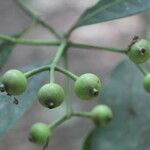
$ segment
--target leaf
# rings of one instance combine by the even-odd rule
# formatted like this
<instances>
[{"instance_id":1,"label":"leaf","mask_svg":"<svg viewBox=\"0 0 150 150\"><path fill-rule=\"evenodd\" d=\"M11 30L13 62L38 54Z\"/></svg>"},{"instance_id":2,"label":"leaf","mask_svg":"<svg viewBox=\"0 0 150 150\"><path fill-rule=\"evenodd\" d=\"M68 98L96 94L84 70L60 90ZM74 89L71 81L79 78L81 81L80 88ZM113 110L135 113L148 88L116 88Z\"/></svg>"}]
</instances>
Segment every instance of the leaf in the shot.
<instances>
[{"instance_id":1,"label":"leaf","mask_svg":"<svg viewBox=\"0 0 150 150\"><path fill-rule=\"evenodd\" d=\"M91 138L93 131L92 133L93 130L90 132L89 133L84 140L82 148L82 150L90 150L91 148Z\"/></svg>"},{"instance_id":2,"label":"leaf","mask_svg":"<svg viewBox=\"0 0 150 150\"><path fill-rule=\"evenodd\" d=\"M0 68L5 64L11 53L14 49L16 45L16 43L12 43L7 41L2 41L0 44ZM21 37L23 35L25 28L24 30L12 36L12 37L17 38Z\"/></svg>"},{"instance_id":3,"label":"leaf","mask_svg":"<svg viewBox=\"0 0 150 150\"><path fill-rule=\"evenodd\" d=\"M16 98L19 100L19 104L17 105L13 104L13 100L11 100L11 98L4 93L0 93L0 121L1 119L0 128L0 137L4 136L4 135L14 124L32 105L33 103L36 99L37 92L42 85L44 81L46 76L45 72L43 73L41 73L28 80L28 86L27 90L20 96ZM24 71L32 70L34 68L41 66L45 64L45 62L43 63L34 65L30 65L21 69Z\"/></svg>"},{"instance_id":4,"label":"leaf","mask_svg":"<svg viewBox=\"0 0 150 150\"><path fill-rule=\"evenodd\" d=\"M83 13L77 22L74 27L75 28L80 26L93 24L107 21L115 19L130 16L139 13L143 11L150 10L150 1L148 0L99 0L95 5L90 8L89 8L84 12Z\"/></svg>"},{"instance_id":5,"label":"leaf","mask_svg":"<svg viewBox=\"0 0 150 150\"><path fill-rule=\"evenodd\" d=\"M90 145L87 150L149 150L150 148L150 94L146 93L143 88L143 75L136 67L132 62L124 61L116 67L113 72L104 89L100 102L109 105L112 109L114 114L114 118L107 128L103 129L96 129L89 134L88 139L88 145Z\"/></svg>"}]
</instances>

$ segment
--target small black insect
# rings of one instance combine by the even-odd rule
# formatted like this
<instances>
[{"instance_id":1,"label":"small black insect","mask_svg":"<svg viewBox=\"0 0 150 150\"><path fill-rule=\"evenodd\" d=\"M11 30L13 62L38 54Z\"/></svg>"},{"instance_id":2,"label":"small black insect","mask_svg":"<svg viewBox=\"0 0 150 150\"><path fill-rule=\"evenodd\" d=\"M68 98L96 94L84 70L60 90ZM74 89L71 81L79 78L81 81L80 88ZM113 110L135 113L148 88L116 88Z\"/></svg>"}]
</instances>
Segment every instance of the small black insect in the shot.
<instances>
[{"instance_id":1,"label":"small black insect","mask_svg":"<svg viewBox=\"0 0 150 150\"><path fill-rule=\"evenodd\" d=\"M14 96L13 104L19 105L17 104L19 104L19 100L15 97Z\"/></svg>"}]
</instances>

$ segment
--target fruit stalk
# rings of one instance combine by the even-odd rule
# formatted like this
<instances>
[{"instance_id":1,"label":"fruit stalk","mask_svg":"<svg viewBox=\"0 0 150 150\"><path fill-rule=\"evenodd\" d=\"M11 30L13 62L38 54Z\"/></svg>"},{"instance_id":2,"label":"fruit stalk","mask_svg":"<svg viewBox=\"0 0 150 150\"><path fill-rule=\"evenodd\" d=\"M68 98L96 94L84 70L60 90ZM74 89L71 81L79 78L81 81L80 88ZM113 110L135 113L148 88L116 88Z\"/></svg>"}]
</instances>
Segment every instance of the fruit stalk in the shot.
<instances>
[{"instance_id":1,"label":"fruit stalk","mask_svg":"<svg viewBox=\"0 0 150 150\"><path fill-rule=\"evenodd\" d=\"M72 111L72 99L71 94L72 96L71 85L70 81L66 76L65 81L65 89L67 92L65 100L66 106L66 112L68 119L71 115ZM69 70L68 61L68 54L66 51L63 58L64 58L64 67L68 70Z\"/></svg>"},{"instance_id":2,"label":"fruit stalk","mask_svg":"<svg viewBox=\"0 0 150 150\"><path fill-rule=\"evenodd\" d=\"M67 47L67 41L65 40L64 39L59 47L57 52L50 66L51 66L50 77L50 81L51 83L55 82L54 71L55 73L55 68L57 64L62 56L64 52Z\"/></svg>"}]
</instances>

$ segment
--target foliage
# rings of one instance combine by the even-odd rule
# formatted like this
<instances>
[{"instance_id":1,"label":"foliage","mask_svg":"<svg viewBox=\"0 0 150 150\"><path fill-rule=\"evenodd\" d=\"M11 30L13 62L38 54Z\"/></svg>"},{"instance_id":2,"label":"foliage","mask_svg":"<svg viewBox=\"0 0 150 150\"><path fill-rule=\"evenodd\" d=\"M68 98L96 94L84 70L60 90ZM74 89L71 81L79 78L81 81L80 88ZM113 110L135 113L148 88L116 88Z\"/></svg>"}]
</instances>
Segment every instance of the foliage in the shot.
<instances>
[{"instance_id":1,"label":"foliage","mask_svg":"<svg viewBox=\"0 0 150 150\"><path fill-rule=\"evenodd\" d=\"M84 12L79 19L76 24L75 27L79 27L80 26L93 24L107 21L124 17L130 16L150 9L150 5L149 0L113 0L99 0L95 5L91 7L84 11Z\"/></svg>"}]
</instances>

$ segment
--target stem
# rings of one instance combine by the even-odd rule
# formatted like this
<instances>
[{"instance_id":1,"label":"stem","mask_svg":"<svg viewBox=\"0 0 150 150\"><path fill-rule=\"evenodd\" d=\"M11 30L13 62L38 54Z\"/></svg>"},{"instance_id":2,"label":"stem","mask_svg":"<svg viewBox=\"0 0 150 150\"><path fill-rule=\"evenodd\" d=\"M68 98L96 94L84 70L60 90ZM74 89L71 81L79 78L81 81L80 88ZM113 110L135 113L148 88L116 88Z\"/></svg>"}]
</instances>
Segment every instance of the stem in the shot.
<instances>
[{"instance_id":1,"label":"stem","mask_svg":"<svg viewBox=\"0 0 150 150\"><path fill-rule=\"evenodd\" d=\"M51 66L44 66L34 69L31 71L25 73L26 78L28 78L41 72L48 71L50 71ZM75 80L79 77L77 76L76 75L72 73L67 70L63 69L64 68L58 67L56 65L55 70L64 74L71 78L72 80L77 81Z\"/></svg>"},{"instance_id":2,"label":"stem","mask_svg":"<svg viewBox=\"0 0 150 150\"><path fill-rule=\"evenodd\" d=\"M39 39L39 40L26 39L20 38L18 39L10 36L4 35L0 35L0 40L8 41L14 43L26 45L30 45L43 46L43 45L46 46L46 45L49 46L56 46L60 45L60 41L56 41L44 40ZM80 43L71 42L71 40L68 45L71 47L77 48L88 49L106 50L109 51L122 53L126 53L126 50L116 49L118 48L105 47L92 45Z\"/></svg>"},{"instance_id":3,"label":"stem","mask_svg":"<svg viewBox=\"0 0 150 150\"><path fill-rule=\"evenodd\" d=\"M71 97L72 93L71 90L72 92L71 88L70 84L71 85L70 81L66 76L65 81L65 90L67 94L66 95L66 102L65 100L66 104L66 113L68 117L69 118L72 112L72 98ZM69 69L68 62L68 55L67 50L64 55L64 65L67 70Z\"/></svg>"},{"instance_id":4,"label":"stem","mask_svg":"<svg viewBox=\"0 0 150 150\"><path fill-rule=\"evenodd\" d=\"M135 64L142 73L144 76L148 74L146 73L148 73L144 67L138 64Z\"/></svg>"},{"instance_id":5,"label":"stem","mask_svg":"<svg viewBox=\"0 0 150 150\"><path fill-rule=\"evenodd\" d=\"M55 73L55 68L60 59L64 52L67 46L67 41L63 40L60 46L59 47L57 52L55 56L53 62L52 60L50 75L50 81L51 83L55 82L54 71Z\"/></svg>"},{"instance_id":6,"label":"stem","mask_svg":"<svg viewBox=\"0 0 150 150\"><path fill-rule=\"evenodd\" d=\"M56 38L61 39L61 37L57 31L47 23L43 20L41 19L43 18L40 18L38 13L36 12L31 8L29 8L29 6L22 0L16 0L17 4L25 11L25 13L33 19L35 20L41 25L50 31Z\"/></svg>"},{"instance_id":7,"label":"stem","mask_svg":"<svg viewBox=\"0 0 150 150\"><path fill-rule=\"evenodd\" d=\"M80 117L91 118L91 113L89 112L74 112L73 111L72 116Z\"/></svg>"},{"instance_id":8,"label":"stem","mask_svg":"<svg viewBox=\"0 0 150 150\"><path fill-rule=\"evenodd\" d=\"M36 24L33 22L30 24L21 31L20 35L23 35L30 31L34 26ZM0 35L1 36L7 36L5 35ZM10 36L9 38L11 38ZM15 38L15 37L14 36L14 38Z\"/></svg>"},{"instance_id":9,"label":"stem","mask_svg":"<svg viewBox=\"0 0 150 150\"><path fill-rule=\"evenodd\" d=\"M49 123L49 128L53 129L52 130L61 124L69 118L65 115L61 117L61 118L50 124Z\"/></svg>"},{"instance_id":10,"label":"stem","mask_svg":"<svg viewBox=\"0 0 150 150\"><path fill-rule=\"evenodd\" d=\"M48 71L50 70L50 66L45 66L41 67L34 69L31 71L26 72L25 74L26 78L28 78L41 72Z\"/></svg>"},{"instance_id":11,"label":"stem","mask_svg":"<svg viewBox=\"0 0 150 150\"><path fill-rule=\"evenodd\" d=\"M66 40L67 39L68 39L75 28L74 27L73 25L68 31L69 32L65 33Z\"/></svg>"},{"instance_id":12,"label":"stem","mask_svg":"<svg viewBox=\"0 0 150 150\"><path fill-rule=\"evenodd\" d=\"M87 44L74 42L70 41L69 44L70 47L78 48L89 49L104 50L106 51L117 52L125 54L127 51L128 50L124 50L110 47L98 46Z\"/></svg>"},{"instance_id":13,"label":"stem","mask_svg":"<svg viewBox=\"0 0 150 150\"><path fill-rule=\"evenodd\" d=\"M55 69L55 70L60 72L66 75L72 79L74 81L76 81L78 77L78 76L67 70L56 66Z\"/></svg>"},{"instance_id":14,"label":"stem","mask_svg":"<svg viewBox=\"0 0 150 150\"><path fill-rule=\"evenodd\" d=\"M50 138L48 138L42 149L43 150L47 150L48 149L49 139Z\"/></svg>"},{"instance_id":15,"label":"stem","mask_svg":"<svg viewBox=\"0 0 150 150\"><path fill-rule=\"evenodd\" d=\"M0 35L0 40L8 41L8 42L20 44L27 45L37 45L35 46L39 45L38 46L42 45L40 46L44 45L51 46L49 45L57 46L61 43L58 41L43 40L36 40L28 39L18 38L20 39L9 36L4 35Z\"/></svg>"},{"instance_id":16,"label":"stem","mask_svg":"<svg viewBox=\"0 0 150 150\"><path fill-rule=\"evenodd\" d=\"M49 128L53 130L53 129L57 127L67 120L68 120L68 118L67 114L63 116L54 122L49 124ZM70 116L70 118L74 116L87 118L91 118L91 116L90 112L72 112Z\"/></svg>"}]
</instances>

